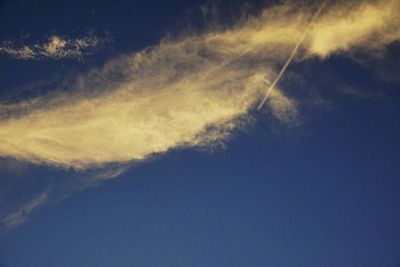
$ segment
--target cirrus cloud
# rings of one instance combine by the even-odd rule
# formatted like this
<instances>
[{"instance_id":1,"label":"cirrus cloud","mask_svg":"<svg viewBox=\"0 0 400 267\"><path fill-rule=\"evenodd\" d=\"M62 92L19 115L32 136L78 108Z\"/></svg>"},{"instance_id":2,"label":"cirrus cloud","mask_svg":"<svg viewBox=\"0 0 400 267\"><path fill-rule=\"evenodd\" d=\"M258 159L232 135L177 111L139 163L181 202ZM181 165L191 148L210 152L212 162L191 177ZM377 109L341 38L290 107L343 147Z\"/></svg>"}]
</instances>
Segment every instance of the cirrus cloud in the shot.
<instances>
[{"instance_id":1,"label":"cirrus cloud","mask_svg":"<svg viewBox=\"0 0 400 267\"><path fill-rule=\"evenodd\" d=\"M42 43L29 45L23 45L19 46L11 41L4 41L0 46L0 53L2 53L17 59L28 60L51 58L52 59L63 59L67 58L74 59L79 59L87 55L93 54L99 46L111 41L110 37L102 38L98 37L92 34L75 39L54 35L50 36L47 41Z\"/></svg>"},{"instance_id":2,"label":"cirrus cloud","mask_svg":"<svg viewBox=\"0 0 400 267\"><path fill-rule=\"evenodd\" d=\"M230 29L185 37L174 40L164 40L158 45L111 61L101 69L82 76L74 86L83 88L90 92L90 96L77 93L69 95L63 94L54 95L16 104L7 104L0 106L3 117L0 123L0 156L9 157L41 164L47 164L78 169L85 169L110 163L143 160L154 154L165 152L172 148L208 145L227 138L233 129L249 121L248 111L256 104L278 71L276 66L282 63L304 33L304 29L312 13L311 9L298 9L287 4L272 7L263 11L260 16L251 18L236 25ZM394 25L398 25L398 1L366 1L349 10L347 6L331 6L313 24L301 48L305 58L316 56L325 57L330 54L342 52L358 46L376 48L398 39L399 35L392 32ZM274 116L286 122L296 117L296 102L279 90L275 90L268 104ZM51 45L47 45L45 50L52 54L64 45L61 40L53 41ZM378 25L366 20L366 16L372 18Z\"/></svg>"},{"instance_id":3,"label":"cirrus cloud","mask_svg":"<svg viewBox=\"0 0 400 267\"><path fill-rule=\"evenodd\" d=\"M54 88L55 93L32 99L0 104L0 157L15 159L41 165L57 166L64 169L96 171L98 167L115 166L94 175L63 193L68 196L73 192L119 175L128 168L130 162L142 162L156 154L161 154L175 148L209 147L227 140L235 130L248 126L252 121L251 110L258 106L268 90L269 97L264 105L277 120L289 124L296 120L298 115L298 102L273 82L289 56L296 61L304 61L313 58L325 59L333 54L345 53L357 49L369 51L382 50L389 44L400 40L399 26L400 2L396 0L364 1L352 4L342 1L328 4L318 17L310 25L310 18L318 7L300 7L291 2L271 7L224 30L214 30L200 34L194 34L174 39L164 39L158 44L134 53L122 55L70 82L72 88L68 93ZM4 225L15 225L24 221L28 215L48 198L48 193L44 193L2 219ZM45 54L61 54L66 44L60 39L51 39L49 43L42 45L38 51ZM31 53L29 47L21 49L21 55L28 57ZM295 46L298 54L292 53Z\"/></svg>"}]
</instances>

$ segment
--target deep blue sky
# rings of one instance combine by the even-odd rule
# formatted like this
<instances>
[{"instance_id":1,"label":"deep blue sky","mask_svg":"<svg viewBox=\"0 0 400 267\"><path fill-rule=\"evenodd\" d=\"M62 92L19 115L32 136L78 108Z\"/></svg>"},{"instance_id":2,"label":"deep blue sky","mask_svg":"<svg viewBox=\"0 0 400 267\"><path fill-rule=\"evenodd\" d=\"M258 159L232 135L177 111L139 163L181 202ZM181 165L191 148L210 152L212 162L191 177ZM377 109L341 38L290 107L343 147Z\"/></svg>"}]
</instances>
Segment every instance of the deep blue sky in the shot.
<instances>
[{"instance_id":1,"label":"deep blue sky","mask_svg":"<svg viewBox=\"0 0 400 267\"><path fill-rule=\"evenodd\" d=\"M386 57L356 62L348 56L334 56L323 62L317 60L292 66L288 76L302 70L306 72L304 86L289 90L307 90L307 96L318 95L321 104L303 104L301 111L301 124L297 126L282 125L263 112L253 114L257 119L255 125L245 131L236 133L224 148L211 152L190 149L173 151L132 168L117 178L77 193L62 201L35 211L27 223L0 235L0 266L195 266L360 267L396 267L400 262L400 81L386 77L399 75L400 68ZM33 82L57 79L61 73L77 73L98 65L118 54L136 51L158 42L167 32L176 33L190 22L190 15L203 1L4 1L0 2L0 41L19 38L29 34L28 40L42 40L52 34L78 35L90 31L98 33L110 32L113 37L113 43L97 54L82 61L19 61L0 54L0 92L3 99L38 93L17 89ZM31 172L18 175L31 180L33 190L35 182L60 171L37 167ZM398 58L400 51L398 44L393 44L387 53ZM341 91L344 86L366 93L359 95ZM8 172L2 171L0 179L13 179ZM16 191L15 197L23 198L30 192Z\"/></svg>"}]
</instances>

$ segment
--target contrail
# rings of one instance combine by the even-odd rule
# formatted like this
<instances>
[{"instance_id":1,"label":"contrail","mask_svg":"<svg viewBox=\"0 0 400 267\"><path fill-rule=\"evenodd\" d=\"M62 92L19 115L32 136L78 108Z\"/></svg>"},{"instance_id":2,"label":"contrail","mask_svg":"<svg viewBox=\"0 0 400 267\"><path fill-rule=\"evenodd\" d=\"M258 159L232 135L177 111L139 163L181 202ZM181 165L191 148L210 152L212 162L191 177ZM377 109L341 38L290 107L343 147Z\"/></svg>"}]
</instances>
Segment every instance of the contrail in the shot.
<instances>
[{"instance_id":1,"label":"contrail","mask_svg":"<svg viewBox=\"0 0 400 267\"><path fill-rule=\"evenodd\" d=\"M269 87L267 90L264 98L257 108L257 110L260 110L266 102L272 91L290 64L296 54L298 50L298 49L304 40L307 34L310 27L318 16L319 16L321 12L325 6L327 2L327 0L321 3L321 5L317 11L313 16L304 31L301 37L293 49L289 57L286 61L284 65L273 82Z\"/></svg>"}]
</instances>

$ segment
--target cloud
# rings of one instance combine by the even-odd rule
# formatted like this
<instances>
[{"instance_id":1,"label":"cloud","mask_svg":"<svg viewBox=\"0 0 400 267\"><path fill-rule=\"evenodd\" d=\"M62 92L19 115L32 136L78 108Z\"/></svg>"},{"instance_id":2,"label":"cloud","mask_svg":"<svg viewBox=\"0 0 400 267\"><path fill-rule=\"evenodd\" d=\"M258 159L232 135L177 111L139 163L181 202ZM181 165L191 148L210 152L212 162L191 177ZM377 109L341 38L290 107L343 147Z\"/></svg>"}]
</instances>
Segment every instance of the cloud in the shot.
<instances>
[{"instance_id":1,"label":"cloud","mask_svg":"<svg viewBox=\"0 0 400 267\"><path fill-rule=\"evenodd\" d=\"M396 0L381 0L379 1L359 1L354 8L354 4L344 3L339 6L333 6L327 15L322 17L314 26L310 34L309 51L312 54L316 54L323 58L333 53L344 52L352 48L359 47L370 49L381 49L391 43L400 39L400 33L399 29L400 21L400 2Z\"/></svg>"},{"instance_id":2,"label":"cloud","mask_svg":"<svg viewBox=\"0 0 400 267\"><path fill-rule=\"evenodd\" d=\"M15 104L3 104L0 109L3 118L0 123L0 156L67 168L86 169L112 163L124 163L144 160L152 155L180 147L207 146L228 138L232 130L251 121L247 112L255 106L278 71L277 66L282 64L303 35L313 9L299 8L286 4L272 7L263 11L260 15L241 22L229 29L184 37L173 40L165 39L158 45L130 55L124 55L106 64L103 68L82 76L74 83L73 94L59 93ZM326 57L333 53L343 52L356 47L376 48L399 39L393 27L398 24L398 1L366 1L349 9L347 5L329 6L313 24L302 45L303 60L313 56ZM297 116L296 102L276 88L268 104L273 114L279 120L288 122ZM69 54L62 49L69 43L54 37L50 43L42 46L42 53L50 55Z\"/></svg>"},{"instance_id":3,"label":"cloud","mask_svg":"<svg viewBox=\"0 0 400 267\"><path fill-rule=\"evenodd\" d=\"M290 124L298 120L298 102L274 84L273 90L268 90L289 57L296 61L303 61L316 57L322 60L332 55L360 49L367 51L383 50L389 44L399 40L399 2L392 0L382 1L365 1L352 4L345 2L328 3L319 16L310 25L310 19L319 6L300 6L295 2L272 6L225 29L217 28L201 34L193 34L173 39L163 39L159 44L131 54L125 54L111 60L102 67L94 69L69 82L71 90L67 91L54 88L54 92L38 97L13 103L7 102L0 103L0 157L9 158L41 165L84 171L72 179L59 179L54 185L52 193L58 201L76 192L117 176L124 172L135 162L142 162L154 156L176 148L211 147L228 139L236 129L247 127L253 122L250 110L258 106L268 91L269 97L264 106L277 120ZM31 46L0 48L2 52L18 58L28 59L47 58L78 58L98 44L90 39L70 39L52 36L47 43ZM1 220L9 228L23 223L30 213L48 200L50 190L44 190L28 203L21 205ZM360 92L347 89L343 93L360 96ZM298 53L293 53L294 46L298 46Z\"/></svg>"},{"instance_id":4,"label":"cloud","mask_svg":"<svg viewBox=\"0 0 400 267\"><path fill-rule=\"evenodd\" d=\"M39 194L29 202L24 204L23 205L19 207L19 209L3 218L2 221L2 225L5 229L9 229L14 228L22 224L27 220L29 215L37 208L45 203L48 197L49 191L50 190L45 190L45 191Z\"/></svg>"},{"instance_id":5,"label":"cloud","mask_svg":"<svg viewBox=\"0 0 400 267\"><path fill-rule=\"evenodd\" d=\"M98 47L103 44L110 41L110 37L104 38L100 38L91 34L83 37L74 39L53 35L48 38L47 42L39 44L17 46L17 45L10 41L4 41L0 47L0 53L3 53L18 59L28 60L49 58L54 59L63 59L68 58L75 59L79 59L86 55L89 55L95 52Z\"/></svg>"},{"instance_id":6,"label":"cloud","mask_svg":"<svg viewBox=\"0 0 400 267\"><path fill-rule=\"evenodd\" d=\"M357 98L368 99L379 99L386 96L385 95L383 91L377 90L364 89L362 90L348 85L344 85L342 86L338 86L338 92L344 95L353 97Z\"/></svg>"},{"instance_id":7,"label":"cloud","mask_svg":"<svg viewBox=\"0 0 400 267\"><path fill-rule=\"evenodd\" d=\"M13 160L0 160L0 198L0 234L9 230L14 229L27 221L32 214L45 204L47 207L55 205L68 198L75 193L90 188L95 187L104 182L120 175L125 172L128 168L132 168L133 164L123 165L119 164L109 165L103 168L99 169L88 170L84 172L76 172L59 169L52 169L44 168L19 161L9 162ZM24 169L20 170L21 166Z\"/></svg>"}]
</instances>

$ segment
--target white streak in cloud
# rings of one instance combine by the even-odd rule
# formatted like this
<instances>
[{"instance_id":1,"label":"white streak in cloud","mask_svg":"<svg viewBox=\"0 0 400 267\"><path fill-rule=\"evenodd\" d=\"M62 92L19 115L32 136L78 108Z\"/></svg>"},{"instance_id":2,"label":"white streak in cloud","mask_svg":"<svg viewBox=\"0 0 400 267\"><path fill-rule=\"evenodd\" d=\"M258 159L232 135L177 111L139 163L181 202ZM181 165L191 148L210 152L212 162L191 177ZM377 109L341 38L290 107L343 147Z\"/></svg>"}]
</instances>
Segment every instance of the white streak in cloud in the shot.
<instances>
[{"instance_id":1,"label":"white streak in cloud","mask_svg":"<svg viewBox=\"0 0 400 267\"><path fill-rule=\"evenodd\" d=\"M270 96L275 87L281 78L292 61L297 53L297 52L304 40L307 34L310 27L313 26L314 22L318 17L328 1L324 1L319 8L315 14L314 14L309 23L304 30L304 31L299 40L294 47L290 55L276 77L272 83L268 88L263 99L259 105L258 104L257 110L260 110Z\"/></svg>"}]
</instances>

